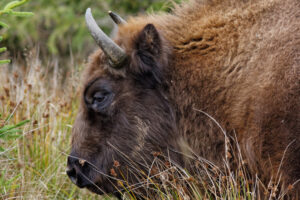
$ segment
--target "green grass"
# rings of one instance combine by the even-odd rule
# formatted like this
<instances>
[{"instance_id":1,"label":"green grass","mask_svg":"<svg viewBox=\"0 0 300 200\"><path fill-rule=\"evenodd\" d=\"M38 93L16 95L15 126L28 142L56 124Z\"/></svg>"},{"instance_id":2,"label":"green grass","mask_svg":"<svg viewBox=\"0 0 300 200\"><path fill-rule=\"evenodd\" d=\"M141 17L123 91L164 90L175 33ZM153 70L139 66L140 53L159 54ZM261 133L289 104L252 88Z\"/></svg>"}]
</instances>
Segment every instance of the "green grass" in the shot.
<instances>
[{"instance_id":1,"label":"green grass","mask_svg":"<svg viewBox=\"0 0 300 200\"><path fill-rule=\"evenodd\" d=\"M31 57L27 66L18 66L14 65L0 68L0 132L11 125L12 130L19 130L14 132L15 137L8 139L0 138L0 146L2 150L0 154L0 199L99 199L97 195L91 193L86 190L81 190L72 184L65 174L67 156L70 150L71 129L78 107L79 101L81 67L70 66L66 75L62 76L62 70L54 63L47 66L41 66L38 59ZM194 177L187 171L171 163L167 164L158 159L153 162L148 172L136 172L141 179L140 183L132 186L122 180L118 181L123 187L126 199L136 199L135 192L142 188L147 191L146 197L153 199L242 199L248 200L257 199L260 193L265 193L268 199L272 199L272 195L280 196L275 184L264 188L260 183L259 179L249 180L244 165L242 157L239 157L239 166L237 171L232 171L224 160L225 171L221 171L211 163L195 155L194 162L196 173ZM111 199L110 195L101 199Z\"/></svg>"}]
</instances>

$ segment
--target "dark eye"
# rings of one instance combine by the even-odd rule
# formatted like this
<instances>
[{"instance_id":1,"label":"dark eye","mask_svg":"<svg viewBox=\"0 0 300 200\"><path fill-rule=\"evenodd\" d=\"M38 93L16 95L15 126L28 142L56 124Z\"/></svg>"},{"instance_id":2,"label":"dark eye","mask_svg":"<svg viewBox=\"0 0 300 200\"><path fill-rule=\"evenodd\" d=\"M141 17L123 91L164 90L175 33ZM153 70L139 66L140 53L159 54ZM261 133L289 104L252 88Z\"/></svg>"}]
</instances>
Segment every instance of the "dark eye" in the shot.
<instances>
[{"instance_id":1,"label":"dark eye","mask_svg":"<svg viewBox=\"0 0 300 200\"><path fill-rule=\"evenodd\" d=\"M109 92L105 91L100 91L93 94L89 105L87 106L90 108L95 112L103 113L111 103L112 102L113 94Z\"/></svg>"},{"instance_id":2,"label":"dark eye","mask_svg":"<svg viewBox=\"0 0 300 200\"><path fill-rule=\"evenodd\" d=\"M99 92L98 92L94 94L93 99L93 104L102 103L105 99L107 97L107 93Z\"/></svg>"},{"instance_id":3,"label":"dark eye","mask_svg":"<svg viewBox=\"0 0 300 200\"><path fill-rule=\"evenodd\" d=\"M84 97L84 101L89 111L105 114L108 110L110 105L112 102L114 97L114 93L111 86L110 82L106 80L100 79L96 79L96 80L87 85L83 95Z\"/></svg>"}]
</instances>

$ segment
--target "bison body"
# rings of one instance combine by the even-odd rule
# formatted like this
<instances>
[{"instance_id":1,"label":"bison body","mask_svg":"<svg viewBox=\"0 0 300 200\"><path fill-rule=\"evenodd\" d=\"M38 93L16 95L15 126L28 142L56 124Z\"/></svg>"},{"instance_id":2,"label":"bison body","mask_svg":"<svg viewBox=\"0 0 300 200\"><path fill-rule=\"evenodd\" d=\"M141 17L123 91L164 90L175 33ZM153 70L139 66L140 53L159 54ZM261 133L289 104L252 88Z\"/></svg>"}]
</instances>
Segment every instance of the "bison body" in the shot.
<instances>
[{"instance_id":1,"label":"bison body","mask_svg":"<svg viewBox=\"0 0 300 200\"><path fill-rule=\"evenodd\" d=\"M281 184L285 187L293 185L293 195L298 198L300 186L300 144L300 2L296 0L260 0L238 1L229 0L221 1L191 0L181 5L177 5L172 14L154 15L129 19L128 23L119 25L119 30L115 41L124 51L128 57L120 68L111 67L107 55L100 50L92 55L86 70L80 109L73 128L72 151L68 161L69 175L78 186L85 187L97 193L118 191L114 185L115 180L110 171L116 162L120 164L122 171L126 169L129 182L133 183L137 181L132 169L135 162L140 166L150 166L153 159L153 152L161 152L182 167L189 168L189 161L182 153L188 154L195 153L221 167L226 159L226 138L235 138L251 174L257 175L266 182L280 174Z\"/></svg>"}]
</instances>

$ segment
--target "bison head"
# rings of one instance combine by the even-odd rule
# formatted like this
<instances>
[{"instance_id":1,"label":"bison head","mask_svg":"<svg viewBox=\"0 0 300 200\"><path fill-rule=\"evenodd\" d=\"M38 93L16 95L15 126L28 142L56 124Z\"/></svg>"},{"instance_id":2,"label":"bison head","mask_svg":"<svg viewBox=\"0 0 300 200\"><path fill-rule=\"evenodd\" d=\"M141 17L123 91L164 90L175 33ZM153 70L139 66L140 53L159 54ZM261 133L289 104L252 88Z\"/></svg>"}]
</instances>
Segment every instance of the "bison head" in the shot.
<instances>
[{"instance_id":1,"label":"bison head","mask_svg":"<svg viewBox=\"0 0 300 200\"><path fill-rule=\"evenodd\" d=\"M86 71L86 77L82 94L82 100L77 118L73 126L71 154L68 158L68 168L67 173L73 183L82 188L84 187L99 194L106 193L117 193L123 190L124 186L117 182L125 179L126 185L134 184L141 181L141 176L147 173L155 156L152 152L159 152L176 163L181 163L181 157L176 153L178 135L176 125L176 119L173 106L168 97L168 85L166 78L169 55L169 47L153 24L146 24L139 30L134 31L126 36L119 35L115 41L106 36L97 25L88 9L86 15L86 21L92 35L101 49L93 55ZM126 23L115 15L114 22Z\"/></svg>"}]
</instances>

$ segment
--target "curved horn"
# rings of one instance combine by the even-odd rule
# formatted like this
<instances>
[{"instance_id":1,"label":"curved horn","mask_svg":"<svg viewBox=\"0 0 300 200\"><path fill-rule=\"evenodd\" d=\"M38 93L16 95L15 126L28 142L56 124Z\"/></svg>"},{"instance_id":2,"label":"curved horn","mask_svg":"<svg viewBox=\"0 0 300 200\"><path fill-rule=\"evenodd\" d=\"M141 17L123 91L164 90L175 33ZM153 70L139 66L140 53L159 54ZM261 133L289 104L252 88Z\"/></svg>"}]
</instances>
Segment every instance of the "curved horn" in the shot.
<instances>
[{"instance_id":1,"label":"curved horn","mask_svg":"<svg viewBox=\"0 0 300 200\"><path fill-rule=\"evenodd\" d=\"M92 36L96 42L100 47L108 58L109 58L111 66L115 68L120 68L124 61L126 60L127 56L124 50L105 34L97 24L95 20L92 15L91 10L89 7L86 11L85 18L87 26Z\"/></svg>"},{"instance_id":2,"label":"curved horn","mask_svg":"<svg viewBox=\"0 0 300 200\"><path fill-rule=\"evenodd\" d=\"M113 21L118 25L122 25L128 23L118 15L115 13L111 11L108 12Z\"/></svg>"}]
</instances>

